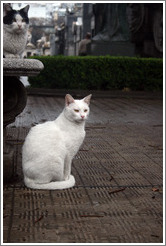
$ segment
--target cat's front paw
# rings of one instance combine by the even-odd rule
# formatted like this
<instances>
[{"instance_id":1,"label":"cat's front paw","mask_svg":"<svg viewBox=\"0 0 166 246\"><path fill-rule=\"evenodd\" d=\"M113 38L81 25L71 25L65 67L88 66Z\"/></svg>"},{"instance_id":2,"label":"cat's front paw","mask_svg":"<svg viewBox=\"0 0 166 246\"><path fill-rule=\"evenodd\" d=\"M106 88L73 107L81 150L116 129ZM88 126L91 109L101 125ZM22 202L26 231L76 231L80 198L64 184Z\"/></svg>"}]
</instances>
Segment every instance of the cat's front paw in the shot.
<instances>
[{"instance_id":1,"label":"cat's front paw","mask_svg":"<svg viewBox=\"0 0 166 246\"><path fill-rule=\"evenodd\" d=\"M20 58L20 56L16 54L5 54L5 58Z\"/></svg>"},{"instance_id":2,"label":"cat's front paw","mask_svg":"<svg viewBox=\"0 0 166 246\"><path fill-rule=\"evenodd\" d=\"M69 180L70 176L70 173L69 175L65 175L64 180L66 180L64 181Z\"/></svg>"}]
</instances>

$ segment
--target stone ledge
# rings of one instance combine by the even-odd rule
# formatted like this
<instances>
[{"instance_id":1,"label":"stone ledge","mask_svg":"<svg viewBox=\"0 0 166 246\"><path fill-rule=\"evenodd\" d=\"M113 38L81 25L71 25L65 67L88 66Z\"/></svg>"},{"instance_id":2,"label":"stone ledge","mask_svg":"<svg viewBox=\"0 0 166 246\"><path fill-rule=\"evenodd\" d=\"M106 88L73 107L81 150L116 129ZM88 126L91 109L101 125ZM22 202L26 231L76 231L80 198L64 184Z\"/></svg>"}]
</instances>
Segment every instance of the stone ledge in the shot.
<instances>
[{"instance_id":1,"label":"stone ledge","mask_svg":"<svg viewBox=\"0 0 166 246\"><path fill-rule=\"evenodd\" d=\"M44 66L42 62L36 59L27 59L9 58L3 58L3 75L6 76L35 76L39 74L44 68Z\"/></svg>"}]
</instances>

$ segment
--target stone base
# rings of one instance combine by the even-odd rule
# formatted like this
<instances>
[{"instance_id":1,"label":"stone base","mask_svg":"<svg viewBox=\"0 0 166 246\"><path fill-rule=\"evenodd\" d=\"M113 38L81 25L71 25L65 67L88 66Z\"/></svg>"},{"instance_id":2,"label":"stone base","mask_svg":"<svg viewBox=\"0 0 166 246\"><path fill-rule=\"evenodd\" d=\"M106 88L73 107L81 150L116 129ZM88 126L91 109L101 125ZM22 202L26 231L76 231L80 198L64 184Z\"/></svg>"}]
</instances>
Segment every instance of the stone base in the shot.
<instances>
[{"instance_id":1,"label":"stone base","mask_svg":"<svg viewBox=\"0 0 166 246\"><path fill-rule=\"evenodd\" d=\"M5 148L8 147L7 148L3 154L3 176L4 182L5 182L9 181L13 176L14 174L14 151L12 146L8 145L8 146L5 146Z\"/></svg>"},{"instance_id":2,"label":"stone base","mask_svg":"<svg viewBox=\"0 0 166 246\"><path fill-rule=\"evenodd\" d=\"M144 57L157 57L161 58L163 57L163 53L158 51L155 46L155 43L153 41L149 40L145 40L144 43L144 47L143 51L144 53Z\"/></svg>"},{"instance_id":3,"label":"stone base","mask_svg":"<svg viewBox=\"0 0 166 246\"><path fill-rule=\"evenodd\" d=\"M135 56L135 45L129 42L123 41L114 41L110 42L98 41L92 41L88 48L88 53L89 55L100 56L110 55L113 56Z\"/></svg>"}]
</instances>

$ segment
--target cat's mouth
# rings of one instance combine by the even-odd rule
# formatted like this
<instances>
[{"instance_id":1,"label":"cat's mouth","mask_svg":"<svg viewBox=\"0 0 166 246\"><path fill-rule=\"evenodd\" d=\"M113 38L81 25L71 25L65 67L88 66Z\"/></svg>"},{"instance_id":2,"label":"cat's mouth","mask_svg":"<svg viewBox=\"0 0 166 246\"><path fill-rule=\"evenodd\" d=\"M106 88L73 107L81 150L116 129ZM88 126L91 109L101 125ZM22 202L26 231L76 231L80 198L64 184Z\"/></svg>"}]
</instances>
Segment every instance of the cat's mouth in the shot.
<instances>
[{"instance_id":1,"label":"cat's mouth","mask_svg":"<svg viewBox=\"0 0 166 246\"><path fill-rule=\"evenodd\" d=\"M18 33L22 32L23 28L22 27L18 27L15 31Z\"/></svg>"},{"instance_id":2,"label":"cat's mouth","mask_svg":"<svg viewBox=\"0 0 166 246\"><path fill-rule=\"evenodd\" d=\"M77 122L80 123L85 121L85 117L83 118L77 119Z\"/></svg>"}]
</instances>

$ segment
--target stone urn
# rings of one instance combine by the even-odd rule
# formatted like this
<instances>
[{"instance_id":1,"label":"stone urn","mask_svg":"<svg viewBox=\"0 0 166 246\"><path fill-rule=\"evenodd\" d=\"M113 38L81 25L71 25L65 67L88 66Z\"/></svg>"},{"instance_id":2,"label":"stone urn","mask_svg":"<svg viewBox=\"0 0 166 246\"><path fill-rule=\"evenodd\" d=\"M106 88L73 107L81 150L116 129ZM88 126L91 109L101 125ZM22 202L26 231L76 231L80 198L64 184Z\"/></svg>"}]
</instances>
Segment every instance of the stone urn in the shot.
<instances>
[{"instance_id":1,"label":"stone urn","mask_svg":"<svg viewBox=\"0 0 166 246\"><path fill-rule=\"evenodd\" d=\"M14 164L13 163L14 153L14 149L12 145L6 143L6 128L10 123L14 122L16 117L23 111L26 105L27 100L27 96L26 89L23 84L20 80L20 76L37 76L40 72L44 68L43 63L36 59L29 59L3 58L3 173L4 181L8 180L12 177L13 173Z\"/></svg>"}]
</instances>

